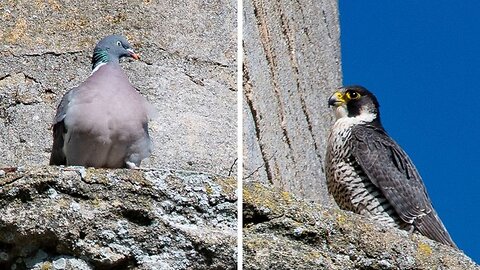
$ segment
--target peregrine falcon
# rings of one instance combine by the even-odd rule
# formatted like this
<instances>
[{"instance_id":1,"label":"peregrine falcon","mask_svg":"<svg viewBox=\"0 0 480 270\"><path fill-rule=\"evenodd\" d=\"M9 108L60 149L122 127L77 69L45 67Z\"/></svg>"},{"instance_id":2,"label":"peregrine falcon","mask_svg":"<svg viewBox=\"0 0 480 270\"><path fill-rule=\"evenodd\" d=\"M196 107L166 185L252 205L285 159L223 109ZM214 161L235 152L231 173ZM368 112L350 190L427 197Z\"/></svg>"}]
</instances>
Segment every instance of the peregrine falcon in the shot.
<instances>
[{"instance_id":1,"label":"peregrine falcon","mask_svg":"<svg viewBox=\"0 0 480 270\"><path fill-rule=\"evenodd\" d=\"M370 217L376 221L402 229L414 232L418 232L431 239L456 248L455 244L434 209L422 180L412 161L394 140L387 134L380 121L379 103L374 95L362 86L349 86L340 88L328 100L328 105L334 107L336 120L328 138L325 169L328 189L340 208Z\"/></svg>"}]
</instances>

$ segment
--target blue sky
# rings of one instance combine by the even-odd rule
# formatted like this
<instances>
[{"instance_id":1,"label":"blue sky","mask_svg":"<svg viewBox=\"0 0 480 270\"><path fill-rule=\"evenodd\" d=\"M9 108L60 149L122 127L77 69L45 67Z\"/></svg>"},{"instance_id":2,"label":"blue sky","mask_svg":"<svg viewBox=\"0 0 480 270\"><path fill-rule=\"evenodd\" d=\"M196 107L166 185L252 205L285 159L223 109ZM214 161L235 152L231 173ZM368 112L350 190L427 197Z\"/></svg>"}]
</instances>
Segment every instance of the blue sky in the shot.
<instances>
[{"instance_id":1,"label":"blue sky","mask_svg":"<svg viewBox=\"0 0 480 270\"><path fill-rule=\"evenodd\" d=\"M372 91L379 99L383 125L388 133L399 143L412 159L423 178L425 185L436 209L455 242L473 260L480 264L480 89L480 1L466 0L457 2L444 0L430 1L372 1L352 1L340 0L341 44L344 85L360 84Z\"/></svg>"}]
</instances>

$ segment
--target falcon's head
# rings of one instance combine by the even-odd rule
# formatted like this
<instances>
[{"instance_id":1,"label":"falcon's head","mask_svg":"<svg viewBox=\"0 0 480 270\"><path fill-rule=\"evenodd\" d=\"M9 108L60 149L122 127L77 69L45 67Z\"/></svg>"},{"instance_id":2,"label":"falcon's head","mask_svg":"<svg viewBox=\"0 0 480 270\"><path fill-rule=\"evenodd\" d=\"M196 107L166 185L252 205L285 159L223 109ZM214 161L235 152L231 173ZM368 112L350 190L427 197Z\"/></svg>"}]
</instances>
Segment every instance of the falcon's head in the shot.
<instances>
[{"instance_id":1,"label":"falcon's head","mask_svg":"<svg viewBox=\"0 0 480 270\"><path fill-rule=\"evenodd\" d=\"M345 117L353 118L354 117L365 122L376 122L380 123L379 108L379 104L375 96L365 88L361 86L353 85L355 86L348 86L339 88L328 100L328 105L334 107L336 118L339 119Z\"/></svg>"}]
</instances>

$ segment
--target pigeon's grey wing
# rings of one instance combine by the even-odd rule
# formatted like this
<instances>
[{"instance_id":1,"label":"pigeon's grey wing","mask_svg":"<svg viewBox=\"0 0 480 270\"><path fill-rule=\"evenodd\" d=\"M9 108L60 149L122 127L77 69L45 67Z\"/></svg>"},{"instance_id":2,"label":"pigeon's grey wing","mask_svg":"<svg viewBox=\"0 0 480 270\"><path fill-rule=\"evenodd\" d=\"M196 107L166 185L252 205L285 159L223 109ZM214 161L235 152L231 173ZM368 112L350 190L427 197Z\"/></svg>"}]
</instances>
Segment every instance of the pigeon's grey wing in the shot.
<instances>
[{"instance_id":1,"label":"pigeon's grey wing","mask_svg":"<svg viewBox=\"0 0 480 270\"><path fill-rule=\"evenodd\" d=\"M53 128L53 143L51 155L49 165L66 165L66 157L63 151L64 141L64 136L67 131L64 123L64 119L66 115L69 104L78 88L73 88L66 93L63 97L59 105L58 105L56 114L54 119Z\"/></svg>"},{"instance_id":2,"label":"pigeon's grey wing","mask_svg":"<svg viewBox=\"0 0 480 270\"><path fill-rule=\"evenodd\" d=\"M400 147L397 143L386 134L384 130L371 126L362 125L353 128L352 133L353 153L354 157L373 184L380 189L382 193L393 207L401 219L406 223L413 224L420 233L430 238L448 245L455 246L447 231L433 207L430 199L427 194L424 184L418 172L409 157Z\"/></svg>"}]
</instances>

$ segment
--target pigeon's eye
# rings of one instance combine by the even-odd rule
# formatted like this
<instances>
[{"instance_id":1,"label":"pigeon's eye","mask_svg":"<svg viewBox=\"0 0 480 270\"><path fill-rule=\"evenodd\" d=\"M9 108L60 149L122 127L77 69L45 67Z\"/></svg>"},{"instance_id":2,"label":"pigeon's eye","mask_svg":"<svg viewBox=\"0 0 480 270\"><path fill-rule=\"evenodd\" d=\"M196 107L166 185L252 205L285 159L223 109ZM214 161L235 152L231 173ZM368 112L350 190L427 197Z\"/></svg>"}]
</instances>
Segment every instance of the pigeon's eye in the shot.
<instances>
[{"instance_id":1,"label":"pigeon's eye","mask_svg":"<svg viewBox=\"0 0 480 270\"><path fill-rule=\"evenodd\" d=\"M117 41L117 46L120 46L118 47L122 46L122 43L120 41Z\"/></svg>"},{"instance_id":2,"label":"pigeon's eye","mask_svg":"<svg viewBox=\"0 0 480 270\"><path fill-rule=\"evenodd\" d=\"M347 98L353 100L351 99L356 99L360 98L360 94L358 92L354 91L348 91L346 94Z\"/></svg>"}]
</instances>

